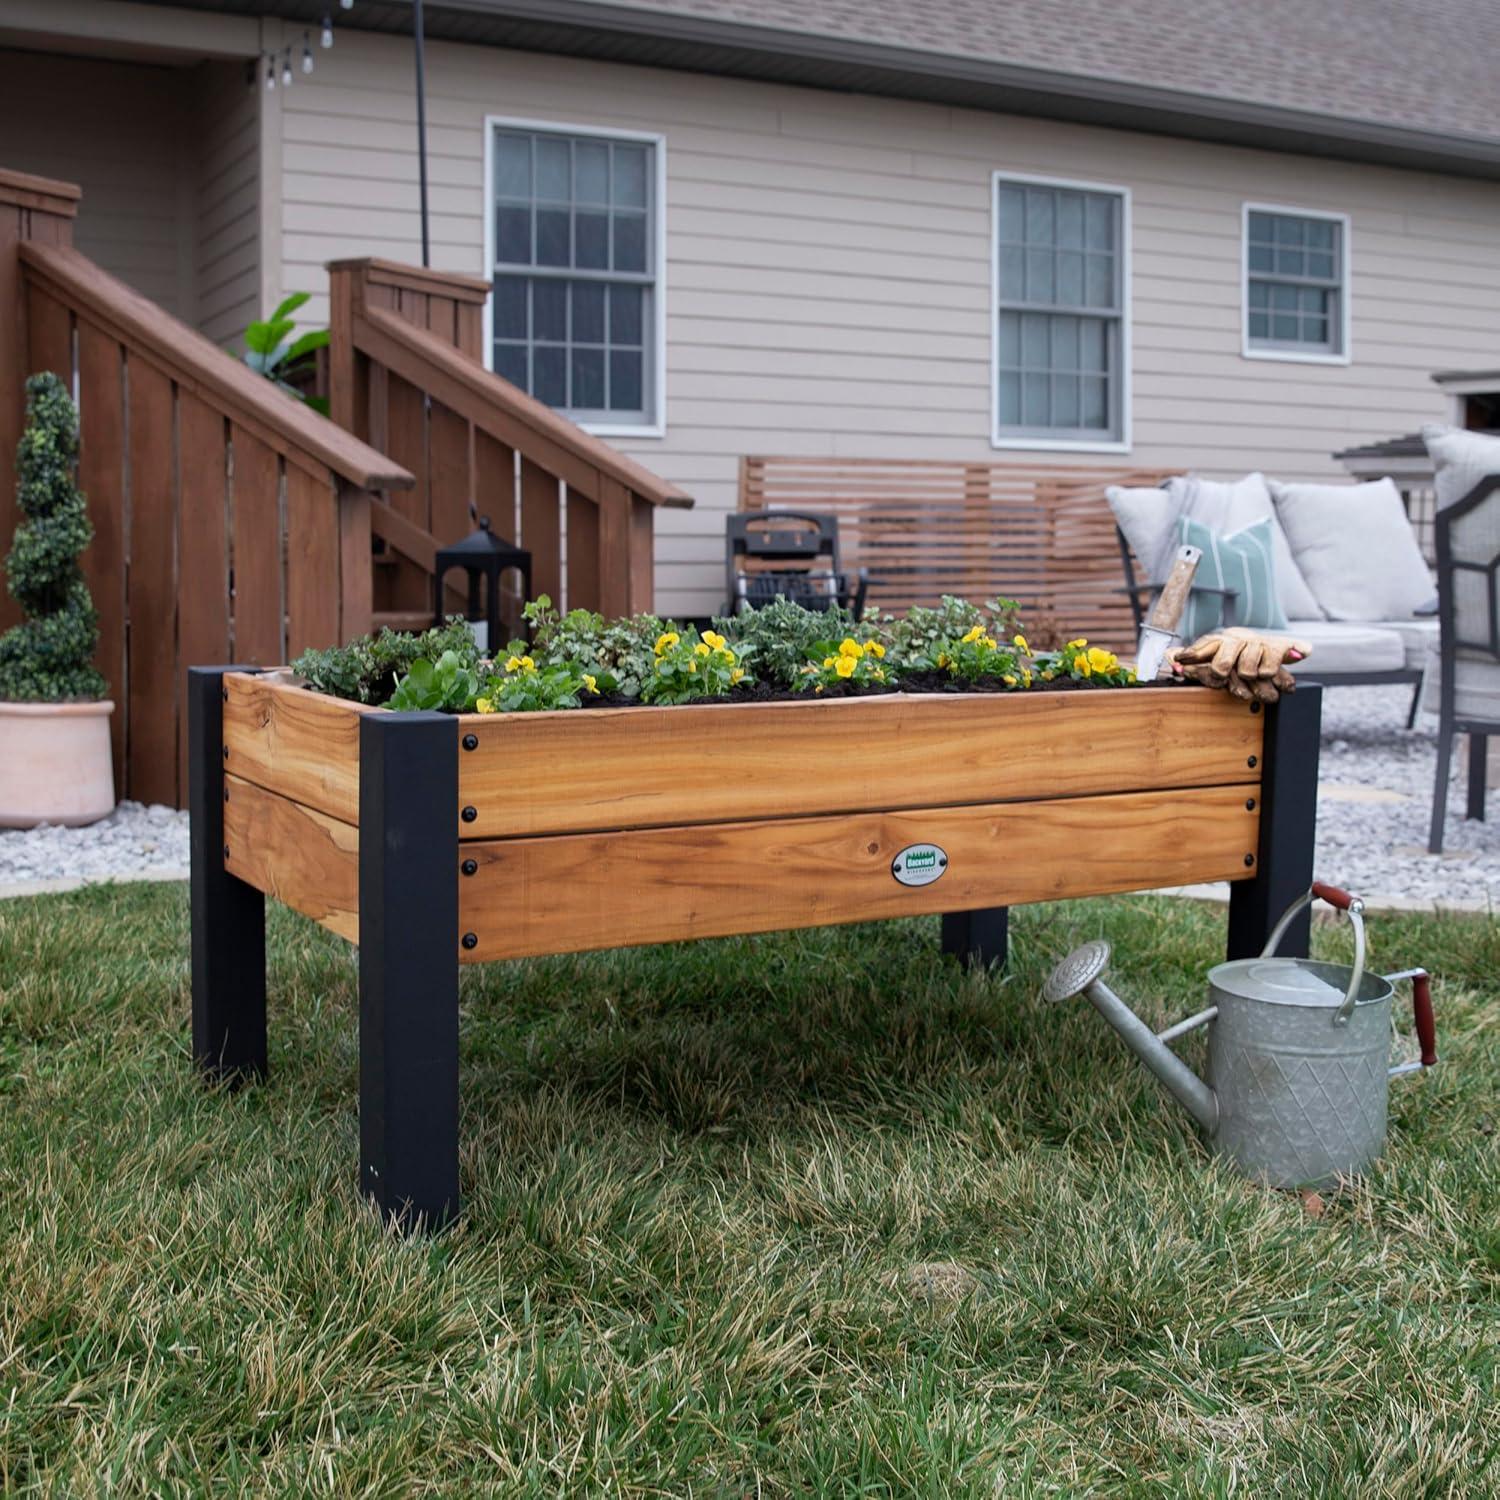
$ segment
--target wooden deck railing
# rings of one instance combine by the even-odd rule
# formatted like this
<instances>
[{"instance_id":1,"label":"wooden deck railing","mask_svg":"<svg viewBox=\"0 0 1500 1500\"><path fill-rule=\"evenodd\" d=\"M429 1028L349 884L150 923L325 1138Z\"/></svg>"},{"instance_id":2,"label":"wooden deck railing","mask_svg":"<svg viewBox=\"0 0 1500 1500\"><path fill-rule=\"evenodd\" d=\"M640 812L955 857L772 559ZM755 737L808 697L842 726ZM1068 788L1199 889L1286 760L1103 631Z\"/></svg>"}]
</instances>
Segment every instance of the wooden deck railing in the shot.
<instances>
[{"instance_id":1,"label":"wooden deck railing","mask_svg":"<svg viewBox=\"0 0 1500 1500\"><path fill-rule=\"evenodd\" d=\"M175 804L185 796L186 717L183 684L187 665L229 661L268 665L368 630L371 619L371 515L375 492L395 495L415 484L410 471L288 396L74 250L66 233L0 245L0 259L16 262L16 307L24 322L19 369L55 371L76 391L81 421L80 479L96 534L82 560L101 620L99 662L117 706L113 721L117 784L123 796ZM0 206L21 190L0 177Z\"/></svg>"},{"instance_id":2,"label":"wooden deck railing","mask_svg":"<svg viewBox=\"0 0 1500 1500\"><path fill-rule=\"evenodd\" d=\"M657 506L691 506L692 498L481 366L481 311L489 287L482 281L372 260L332 262L330 381L334 417L415 473L415 486L374 507L374 529L403 560L377 582L376 613L430 610L431 547L459 540L484 515L494 530L532 553L533 589L565 605L623 615L652 608L653 516Z\"/></svg>"}]
</instances>

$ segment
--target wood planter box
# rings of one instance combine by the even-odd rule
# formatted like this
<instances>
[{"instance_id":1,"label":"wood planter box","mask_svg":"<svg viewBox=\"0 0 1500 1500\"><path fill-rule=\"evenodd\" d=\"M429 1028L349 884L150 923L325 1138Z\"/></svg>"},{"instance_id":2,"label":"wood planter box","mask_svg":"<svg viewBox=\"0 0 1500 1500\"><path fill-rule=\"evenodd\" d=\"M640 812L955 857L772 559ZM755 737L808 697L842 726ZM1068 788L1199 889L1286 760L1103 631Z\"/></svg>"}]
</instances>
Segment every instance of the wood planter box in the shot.
<instances>
[{"instance_id":1,"label":"wood planter box","mask_svg":"<svg viewBox=\"0 0 1500 1500\"><path fill-rule=\"evenodd\" d=\"M214 668L191 672L194 1046L200 1065L218 1077L265 1071L264 895L272 896L360 945L361 1185L394 1218L439 1223L457 1211L458 967L460 963L941 912L944 949L971 962L1004 959L1006 908L1020 903L1231 879L1230 954L1257 951L1278 911L1311 882L1319 709L1316 686L1263 713L1221 694L1189 687L996 695L899 695L854 699L482 716L390 713L316 695L281 677Z\"/></svg>"}]
</instances>

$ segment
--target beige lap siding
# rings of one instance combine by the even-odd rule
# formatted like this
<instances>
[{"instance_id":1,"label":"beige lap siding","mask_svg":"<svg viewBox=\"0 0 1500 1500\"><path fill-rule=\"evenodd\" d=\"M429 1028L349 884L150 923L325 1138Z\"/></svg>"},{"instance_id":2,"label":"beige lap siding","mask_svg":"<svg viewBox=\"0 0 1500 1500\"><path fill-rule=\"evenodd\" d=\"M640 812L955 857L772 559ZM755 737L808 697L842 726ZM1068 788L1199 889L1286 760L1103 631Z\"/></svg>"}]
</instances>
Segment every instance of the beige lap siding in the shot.
<instances>
[{"instance_id":1,"label":"beige lap siding","mask_svg":"<svg viewBox=\"0 0 1500 1500\"><path fill-rule=\"evenodd\" d=\"M1445 415L1429 371L1490 363L1500 337L1500 285L1491 272L1500 229L1500 191L1492 184L956 109L437 42L427 49L433 264L483 275L485 115L664 133L667 144L667 435L616 442L699 499L696 511L657 515L657 600L663 609L701 613L721 604L723 512L735 505L738 456L771 453L1017 459L990 448L991 173L998 169L1115 184L1132 191L1133 461L1233 477L1256 467L1286 479L1340 475L1329 453ZM323 290L325 260L359 253L418 259L415 128L409 39L341 32L312 79L276 96L284 177L280 286ZM1345 368L1241 358L1241 204L1247 200L1348 213L1352 221L1352 363Z\"/></svg>"}]
</instances>

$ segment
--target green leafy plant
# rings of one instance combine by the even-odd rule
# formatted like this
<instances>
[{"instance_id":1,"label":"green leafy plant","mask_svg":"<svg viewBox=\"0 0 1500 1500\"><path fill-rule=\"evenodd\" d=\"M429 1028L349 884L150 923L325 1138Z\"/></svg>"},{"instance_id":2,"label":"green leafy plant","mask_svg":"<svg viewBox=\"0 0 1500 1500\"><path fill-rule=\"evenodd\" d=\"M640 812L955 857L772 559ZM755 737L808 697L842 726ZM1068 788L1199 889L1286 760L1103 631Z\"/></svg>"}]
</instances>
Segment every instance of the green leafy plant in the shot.
<instances>
[{"instance_id":1,"label":"green leafy plant","mask_svg":"<svg viewBox=\"0 0 1500 1500\"><path fill-rule=\"evenodd\" d=\"M556 710L581 707L588 698L617 691L618 683L611 673L587 671L574 662L537 663L531 654L513 654L505 661L503 673L491 676L473 706L480 714Z\"/></svg>"},{"instance_id":2,"label":"green leafy plant","mask_svg":"<svg viewBox=\"0 0 1500 1500\"><path fill-rule=\"evenodd\" d=\"M429 710L456 713L468 711L474 705L479 689L478 675L472 663L461 658L457 652L450 650L441 654L435 663L423 657L414 661L392 695L388 706L394 710L409 711Z\"/></svg>"},{"instance_id":3,"label":"green leafy plant","mask_svg":"<svg viewBox=\"0 0 1500 1500\"><path fill-rule=\"evenodd\" d=\"M549 597L545 593L525 606L522 613L533 629L529 648L523 642L511 642L511 654L528 651L542 664L569 664L602 679L608 677L615 685L610 690L631 698L639 697L644 683L652 676L655 664L654 643L667 627L659 617L647 613L609 621L598 613L577 609L560 616Z\"/></svg>"},{"instance_id":4,"label":"green leafy plant","mask_svg":"<svg viewBox=\"0 0 1500 1500\"><path fill-rule=\"evenodd\" d=\"M310 293L298 292L287 296L266 320L251 321L242 334L244 346L240 356L244 363L273 382L278 387L326 416L330 413L327 399L309 393L302 387L316 369L315 352L331 342L328 328L312 329L294 337L297 326L292 314L310 300Z\"/></svg>"},{"instance_id":5,"label":"green leafy plant","mask_svg":"<svg viewBox=\"0 0 1500 1500\"><path fill-rule=\"evenodd\" d=\"M725 635L739 655L753 655L759 673L767 680L789 687L798 686L803 667L811 660L821 661L829 652L828 643L854 634L857 626L851 611L836 606L827 611L812 611L780 596L763 607L713 621L715 630Z\"/></svg>"},{"instance_id":6,"label":"green leafy plant","mask_svg":"<svg viewBox=\"0 0 1500 1500\"><path fill-rule=\"evenodd\" d=\"M800 690L809 690L821 694L838 687L871 687L887 685L891 675L885 665L887 648L877 640L862 642L849 635L838 643L827 641L816 643L813 649L813 660L803 663L794 685Z\"/></svg>"},{"instance_id":7,"label":"green leafy plant","mask_svg":"<svg viewBox=\"0 0 1500 1500\"><path fill-rule=\"evenodd\" d=\"M460 616L452 616L445 624L414 635L385 629L377 635L361 637L341 647L303 652L292 664L294 672L316 690L333 696L373 705L388 703L399 681L419 658L434 663L449 651L478 672L481 655L467 625Z\"/></svg>"},{"instance_id":8,"label":"green leafy plant","mask_svg":"<svg viewBox=\"0 0 1500 1500\"><path fill-rule=\"evenodd\" d=\"M26 423L17 452L17 498L22 515L6 565L9 591L28 618L0 637L0 700L49 702L102 699L108 686L92 662L98 639L97 616L77 559L93 536L84 498L75 481L78 446L78 413L61 379L45 372L28 378Z\"/></svg>"},{"instance_id":9,"label":"green leafy plant","mask_svg":"<svg viewBox=\"0 0 1500 1500\"><path fill-rule=\"evenodd\" d=\"M1087 639L1081 637L1068 641L1058 652L1038 654L1035 660L1036 671L1044 682L1063 678L1095 686L1117 687L1132 684L1137 681L1135 671L1122 665L1115 654L1101 648L1089 646Z\"/></svg>"},{"instance_id":10,"label":"green leafy plant","mask_svg":"<svg viewBox=\"0 0 1500 1500\"><path fill-rule=\"evenodd\" d=\"M1016 636L1012 642L1003 644L981 623L975 623L957 640L941 640L932 647L926 660L933 669L945 672L951 677L971 684L989 680L1007 687L1030 687L1032 676L1021 660L1018 652L1025 646L1024 637Z\"/></svg>"},{"instance_id":11,"label":"green leafy plant","mask_svg":"<svg viewBox=\"0 0 1500 1500\"><path fill-rule=\"evenodd\" d=\"M653 674L642 687L641 698L645 703L678 704L726 695L747 677L745 662L749 655L748 649L738 652L729 645L725 636L710 629L700 636L693 629L683 633L672 630L662 633L654 645L655 664Z\"/></svg>"}]
</instances>

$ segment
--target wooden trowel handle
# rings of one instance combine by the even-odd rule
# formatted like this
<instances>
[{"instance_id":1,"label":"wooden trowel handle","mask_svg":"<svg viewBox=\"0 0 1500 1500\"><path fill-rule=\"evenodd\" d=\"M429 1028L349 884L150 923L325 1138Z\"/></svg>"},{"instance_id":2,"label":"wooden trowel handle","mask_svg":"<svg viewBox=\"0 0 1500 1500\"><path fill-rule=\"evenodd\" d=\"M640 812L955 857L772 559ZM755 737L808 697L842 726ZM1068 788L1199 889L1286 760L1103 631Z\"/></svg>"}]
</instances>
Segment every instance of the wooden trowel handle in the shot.
<instances>
[{"instance_id":1,"label":"wooden trowel handle","mask_svg":"<svg viewBox=\"0 0 1500 1500\"><path fill-rule=\"evenodd\" d=\"M1201 549L1184 543L1176 552L1171 569L1152 610L1148 623L1154 628L1173 634L1177 634L1202 554Z\"/></svg>"}]
</instances>

